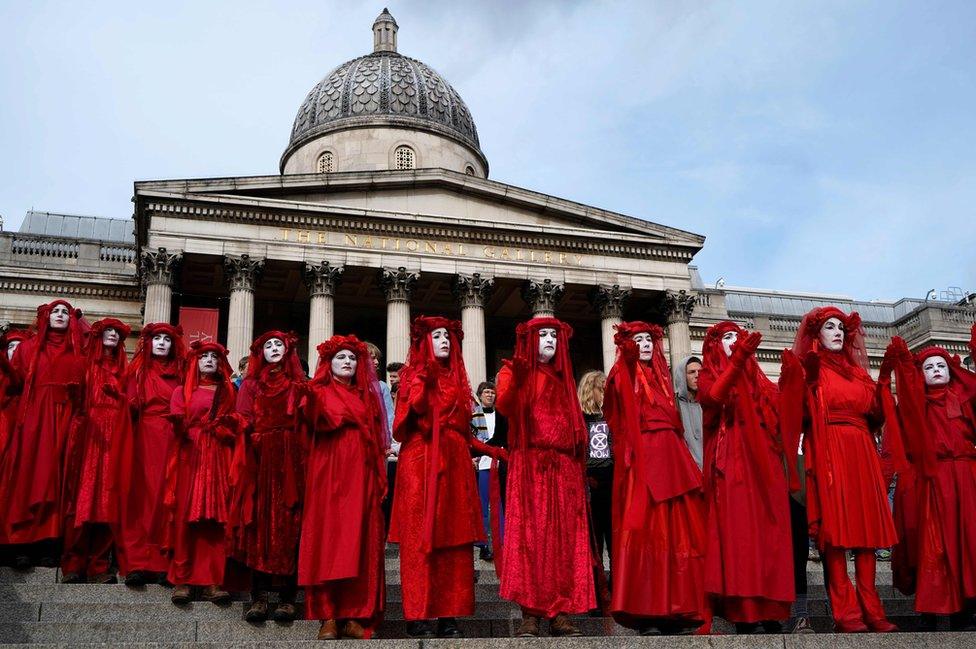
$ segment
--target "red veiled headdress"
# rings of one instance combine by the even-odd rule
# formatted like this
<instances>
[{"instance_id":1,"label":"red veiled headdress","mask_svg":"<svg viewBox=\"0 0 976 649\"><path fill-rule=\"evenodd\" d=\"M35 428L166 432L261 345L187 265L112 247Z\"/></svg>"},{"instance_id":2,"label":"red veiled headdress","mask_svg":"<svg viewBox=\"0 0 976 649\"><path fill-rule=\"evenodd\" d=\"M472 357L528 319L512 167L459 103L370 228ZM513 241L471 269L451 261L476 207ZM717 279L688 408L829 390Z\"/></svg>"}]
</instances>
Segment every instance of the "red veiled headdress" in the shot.
<instances>
[{"instance_id":1,"label":"red veiled headdress","mask_svg":"<svg viewBox=\"0 0 976 649\"><path fill-rule=\"evenodd\" d=\"M5 352L7 345L11 342L16 341L23 342L33 337L33 332L25 329L13 329L5 332L0 336L0 352Z\"/></svg>"},{"instance_id":2,"label":"red veiled headdress","mask_svg":"<svg viewBox=\"0 0 976 649\"><path fill-rule=\"evenodd\" d=\"M451 342L446 371L453 379L461 399L467 399L466 406L460 403L458 407L466 407L469 412L473 401L472 392L463 359L462 351L463 331L460 321L438 316L417 316L413 322L411 328L411 343L405 367L400 370L400 383L405 386L418 371L439 362L434 355L430 335L435 329L443 328L447 330Z\"/></svg>"},{"instance_id":3,"label":"red veiled headdress","mask_svg":"<svg viewBox=\"0 0 976 649\"><path fill-rule=\"evenodd\" d=\"M647 333L651 335L653 341L652 356L650 367L657 381L661 386L665 394L673 398L674 389L663 348L664 330L658 325L641 321L621 322L615 326L614 342L617 347L617 356L620 357L623 345L639 333Z\"/></svg>"},{"instance_id":4,"label":"red veiled headdress","mask_svg":"<svg viewBox=\"0 0 976 649\"><path fill-rule=\"evenodd\" d=\"M929 346L914 354L915 365L919 373L921 384L924 385L924 374L922 368L924 362L928 357L938 356L944 359L948 365L950 378L948 385L949 389L959 393L964 402L976 397L976 374L964 367L960 357L939 346Z\"/></svg>"},{"instance_id":5,"label":"red veiled headdress","mask_svg":"<svg viewBox=\"0 0 976 649\"><path fill-rule=\"evenodd\" d=\"M861 368L869 378L869 364L864 339L864 333L860 316L856 311L846 314L835 306L828 306L815 308L803 317L793 345L793 352L801 362L809 351L819 352L823 349L820 342L820 331L824 323L831 318L836 318L841 321L845 331L842 354L852 366Z\"/></svg>"},{"instance_id":6,"label":"red veiled headdress","mask_svg":"<svg viewBox=\"0 0 976 649\"><path fill-rule=\"evenodd\" d=\"M80 359L84 352L85 335L90 328L89 324L85 321L81 310L73 308L70 303L62 299L58 299L38 307L35 322L32 328L36 334L32 341L31 357L27 361L26 382L22 396L20 405L22 417L30 400L38 362L44 347L50 335L50 313L57 305L63 305L68 309L69 315L68 327L65 333L66 342L74 357Z\"/></svg>"},{"instance_id":7,"label":"red veiled headdress","mask_svg":"<svg viewBox=\"0 0 976 649\"><path fill-rule=\"evenodd\" d=\"M112 372L122 380L127 364L127 357L125 349L125 340L131 333L131 327L115 318L105 318L93 323L89 332L86 347L86 356L89 366L95 363L102 363L104 359L102 340L102 335L106 329L115 329L119 336L119 342L112 355Z\"/></svg>"},{"instance_id":8,"label":"red veiled headdress","mask_svg":"<svg viewBox=\"0 0 976 649\"><path fill-rule=\"evenodd\" d=\"M707 366L715 376L719 376L730 361L726 355L722 343L723 336L729 332L737 332L739 341L751 333L732 321L724 321L714 325L707 330L703 345L703 366ZM776 399L777 388L761 370L755 356L750 356L746 361L743 374L748 378L750 390L756 398L767 398Z\"/></svg>"},{"instance_id":9,"label":"red veiled headdress","mask_svg":"<svg viewBox=\"0 0 976 649\"><path fill-rule=\"evenodd\" d=\"M277 338L283 341L285 345L285 351L282 359L278 364L283 370L286 376L294 381L304 381L306 377L298 356L297 348L298 336L292 332L287 333L279 330L272 330L261 335L251 345L246 378L260 380L266 375L266 371L271 367L264 358L263 346L269 339Z\"/></svg>"},{"instance_id":10,"label":"red veiled headdress","mask_svg":"<svg viewBox=\"0 0 976 649\"><path fill-rule=\"evenodd\" d=\"M185 404L188 413L193 393L202 381L198 366L198 360L206 352L216 352L218 359L217 371L212 381L217 385L213 408L211 410L211 419L231 413L235 410L235 398L236 392L231 379L233 372L227 358L228 350L217 342L203 342L199 340L192 342L186 361L186 368L185 381L183 387Z\"/></svg>"},{"instance_id":11,"label":"red veiled headdress","mask_svg":"<svg viewBox=\"0 0 976 649\"><path fill-rule=\"evenodd\" d=\"M140 334L129 370L130 376L134 377L141 391L142 388L144 373L152 361L152 339L159 334L167 334L171 339L171 346L169 354L165 360L161 361L164 365L163 374L178 375L183 372L186 353L182 327L178 325L174 326L168 323L149 323L144 326Z\"/></svg>"}]
</instances>

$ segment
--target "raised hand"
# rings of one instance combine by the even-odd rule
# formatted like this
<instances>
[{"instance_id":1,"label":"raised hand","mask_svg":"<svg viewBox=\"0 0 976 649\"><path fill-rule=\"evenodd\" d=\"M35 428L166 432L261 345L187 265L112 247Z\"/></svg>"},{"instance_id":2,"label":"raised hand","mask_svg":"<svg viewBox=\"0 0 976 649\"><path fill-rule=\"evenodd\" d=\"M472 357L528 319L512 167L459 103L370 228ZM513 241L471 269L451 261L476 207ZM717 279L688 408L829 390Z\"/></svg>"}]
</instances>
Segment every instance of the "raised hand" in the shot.
<instances>
[{"instance_id":1,"label":"raised hand","mask_svg":"<svg viewBox=\"0 0 976 649\"><path fill-rule=\"evenodd\" d=\"M819 356L816 352L811 350L804 356L803 363L807 383L813 384L818 382L821 362Z\"/></svg>"}]
</instances>

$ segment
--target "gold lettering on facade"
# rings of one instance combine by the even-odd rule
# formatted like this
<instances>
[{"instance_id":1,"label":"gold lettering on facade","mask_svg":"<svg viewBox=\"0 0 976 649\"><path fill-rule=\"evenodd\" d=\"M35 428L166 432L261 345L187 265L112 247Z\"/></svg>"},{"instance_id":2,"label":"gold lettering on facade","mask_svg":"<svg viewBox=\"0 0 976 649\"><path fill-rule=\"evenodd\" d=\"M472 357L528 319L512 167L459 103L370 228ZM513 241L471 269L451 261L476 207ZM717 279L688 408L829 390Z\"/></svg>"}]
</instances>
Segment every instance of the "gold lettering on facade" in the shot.
<instances>
[{"instance_id":1,"label":"gold lettering on facade","mask_svg":"<svg viewBox=\"0 0 976 649\"><path fill-rule=\"evenodd\" d=\"M281 240L284 241L288 241L289 239L289 233L290 231L286 228L282 228L281 231Z\"/></svg>"},{"instance_id":2,"label":"gold lettering on facade","mask_svg":"<svg viewBox=\"0 0 976 649\"><path fill-rule=\"evenodd\" d=\"M552 263L552 253L548 251L543 252L544 257L544 261L547 265Z\"/></svg>"},{"instance_id":3,"label":"gold lettering on facade","mask_svg":"<svg viewBox=\"0 0 976 649\"><path fill-rule=\"evenodd\" d=\"M559 252L559 264L564 266L567 262L567 257L566 253L561 252L560 254Z\"/></svg>"},{"instance_id":4,"label":"gold lettering on facade","mask_svg":"<svg viewBox=\"0 0 976 649\"><path fill-rule=\"evenodd\" d=\"M356 235L344 234L344 241L345 245L355 246L358 247L358 238Z\"/></svg>"},{"instance_id":5,"label":"gold lettering on facade","mask_svg":"<svg viewBox=\"0 0 976 649\"><path fill-rule=\"evenodd\" d=\"M327 241L327 236L326 232L321 232L321 231L317 233L317 243L322 244L326 243Z\"/></svg>"},{"instance_id":6,"label":"gold lettering on facade","mask_svg":"<svg viewBox=\"0 0 976 649\"><path fill-rule=\"evenodd\" d=\"M299 231L296 238L297 242L302 243L310 243L310 231Z\"/></svg>"},{"instance_id":7,"label":"gold lettering on facade","mask_svg":"<svg viewBox=\"0 0 976 649\"><path fill-rule=\"evenodd\" d=\"M484 249L484 257L494 259L495 257L495 251L493 247L489 246L485 246Z\"/></svg>"},{"instance_id":8,"label":"gold lettering on facade","mask_svg":"<svg viewBox=\"0 0 976 649\"><path fill-rule=\"evenodd\" d=\"M367 236L363 239L362 246L362 247L368 249L372 249L373 247L372 242L372 238L371 236Z\"/></svg>"},{"instance_id":9,"label":"gold lettering on facade","mask_svg":"<svg viewBox=\"0 0 976 649\"><path fill-rule=\"evenodd\" d=\"M405 244L406 251L414 252L419 249L419 244L417 240L413 239L408 239ZM412 243L412 248L411 246Z\"/></svg>"}]
</instances>

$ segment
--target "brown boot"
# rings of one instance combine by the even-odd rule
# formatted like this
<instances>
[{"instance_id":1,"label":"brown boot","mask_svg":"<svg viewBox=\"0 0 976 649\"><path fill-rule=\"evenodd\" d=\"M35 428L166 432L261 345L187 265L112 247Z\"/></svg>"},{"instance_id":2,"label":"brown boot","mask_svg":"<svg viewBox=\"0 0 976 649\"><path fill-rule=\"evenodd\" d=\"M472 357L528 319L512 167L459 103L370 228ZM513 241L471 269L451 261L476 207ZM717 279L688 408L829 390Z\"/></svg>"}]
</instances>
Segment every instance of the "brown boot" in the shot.
<instances>
[{"instance_id":1,"label":"brown boot","mask_svg":"<svg viewBox=\"0 0 976 649\"><path fill-rule=\"evenodd\" d=\"M200 598L203 601L209 602L220 605L229 603L231 599L231 595L214 584L206 587L202 592Z\"/></svg>"},{"instance_id":2,"label":"brown boot","mask_svg":"<svg viewBox=\"0 0 976 649\"><path fill-rule=\"evenodd\" d=\"M550 621L550 635L554 637L577 637L582 635L580 629L574 625L566 614L560 613Z\"/></svg>"},{"instance_id":3,"label":"brown boot","mask_svg":"<svg viewBox=\"0 0 976 649\"><path fill-rule=\"evenodd\" d=\"M323 621L317 636L317 640L336 640L339 636L336 620L332 619Z\"/></svg>"},{"instance_id":4,"label":"brown boot","mask_svg":"<svg viewBox=\"0 0 976 649\"><path fill-rule=\"evenodd\" d=\"M290 602L280 602L273 612L273 617L276 622L290 622L295 620L297 613L295 605Z\"/></svg>"},{"instance_id":5,"label":"brown boot","mask_svg":"<svg viewBox=\"0 0 976 649\"><path fill-rule=\"evenodd\" d=\"M266 597L256 597L251 603L245 612L244 617L245 621L252 623L260 623L266 621L268 616L268 602Z\"/></svg>"},{"instance_id":6,"label":"brown boot","mask_svg":"<svg viewBox=\"0 0 976 649\"><path fill-rule=\"evenodd\" d=\"M176 585L171 596L171 600L173 604L182 606L188 604L191 600L191 588L187 585Z\"/></svg>"},{"instance_id":7,"label":"brown boot","mask_svg":"<svg viewBox=\"0 0 976 649\"><path fill-rule=\"evenodd\" d=\"M539 617L527 614L523 611L523 617L521 622L515 633L515 637L523 638L530 637L538 637L540 633L540 621Z\"/></svg>"},{"instance_id":8,"label":"brown boot","mask_svg":"<svg viewBox=\"0 0 976 649\"><path fill-rule=\"evenodd\" d=\"M343 638L356 639L363 639L365 636L365 628L358 622L349 618L344 625L341 634Z\"/></svg>"}]
</instances>

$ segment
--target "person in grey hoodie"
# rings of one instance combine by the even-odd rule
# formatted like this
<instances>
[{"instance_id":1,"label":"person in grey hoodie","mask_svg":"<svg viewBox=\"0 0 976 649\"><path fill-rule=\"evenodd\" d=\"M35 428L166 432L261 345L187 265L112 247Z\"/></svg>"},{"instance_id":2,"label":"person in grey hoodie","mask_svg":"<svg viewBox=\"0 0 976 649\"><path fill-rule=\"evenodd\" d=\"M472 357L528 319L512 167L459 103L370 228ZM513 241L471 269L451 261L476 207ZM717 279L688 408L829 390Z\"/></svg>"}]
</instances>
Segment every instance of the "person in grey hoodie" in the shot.
<instances>
[{"instance_id":1,"label":"person in grey hoodie","mask_svg":"<svg viewBox=\"0 0 976 649\"><path fill-rule=\"evenodd\" d=\"M702 364L701 360L694 356L687 356L672 368L675 389L678 406L684 430L684 438L690 452L699 468L702 468L703 452L702 429L702 409L697 400L698 384L698 377Z\"/></svg>"}]
</instances>

